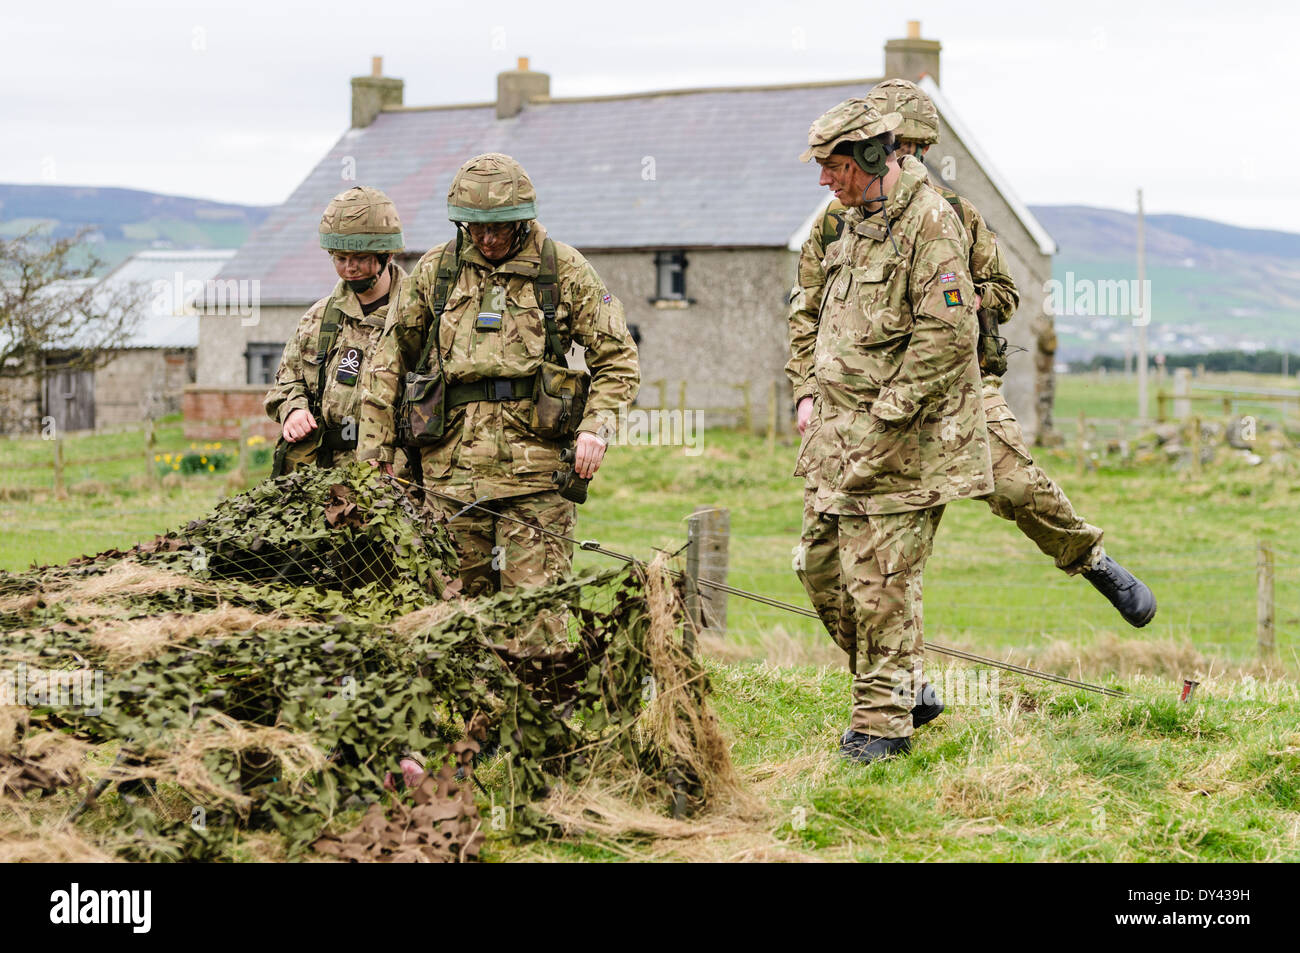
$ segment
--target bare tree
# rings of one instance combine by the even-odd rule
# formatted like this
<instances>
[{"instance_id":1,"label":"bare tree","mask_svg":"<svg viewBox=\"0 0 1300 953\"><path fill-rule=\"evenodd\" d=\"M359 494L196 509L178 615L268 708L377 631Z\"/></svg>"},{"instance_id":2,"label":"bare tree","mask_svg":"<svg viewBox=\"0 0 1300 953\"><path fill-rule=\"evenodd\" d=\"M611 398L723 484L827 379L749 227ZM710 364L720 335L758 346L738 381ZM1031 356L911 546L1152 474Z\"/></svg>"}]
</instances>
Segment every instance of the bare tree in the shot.
<instances>
[{"instance_id":1,"label":"bare tree","mask_svg":"<svg viewBox=\"0 0 1300 953\"><path fill-rule=\"evenodd\" d=\"M0 382L26 379L35 384L35 394L43 394L47 369L52 363L65 370L92 370L104 366L129 341L143 315L147 288L97 282L93 276L103 263L88 247L87 237L96 230L83 227L72 237L54 238L45 226L38 226L13 239L0 239Z\"/></svg>"}]
</instances>

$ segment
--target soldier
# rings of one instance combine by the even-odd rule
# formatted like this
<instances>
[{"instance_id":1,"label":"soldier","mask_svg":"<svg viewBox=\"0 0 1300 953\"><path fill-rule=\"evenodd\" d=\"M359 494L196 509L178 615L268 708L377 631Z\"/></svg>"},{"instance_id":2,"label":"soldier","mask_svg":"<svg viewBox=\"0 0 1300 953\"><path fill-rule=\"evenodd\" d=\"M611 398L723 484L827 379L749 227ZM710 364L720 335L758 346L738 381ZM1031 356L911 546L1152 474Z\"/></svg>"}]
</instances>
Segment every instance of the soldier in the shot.
<instances>
[{"instance_id":1,"label":"soldier","mask_svg":"<svg viewBox=\"0 0 1300 953\"><path fill-rule=\"evenodd\" d=\"M327 206L319 227L319 243L329 254L340 279L331 294L315 303L302 318L293 337L286 344L274 384L263 402L268 416L282 424L282 435L276 449L273 477L309 464L330 467L355 458L358 418L362 395L361 376L368 367L386 322L390 302L405 275L392 256L405 248L397 208L381 190L357 186L336 196Z\"/></svg>"},{"instance_id":2,"label":"soldier","mask_svg":"<svg viewBox=\"0 0 1300 953\"><path fill-rule=\"evenodd\" d=\"M866 100L851 98L815 121L802 160L817 159L821 180L845 207L843 233L825 255L825 295L810 329L796 329L811 350L795 356L807 372L796 381L799 424L805 435L794 474L805 477L804 522L796 562L797 573L836 641L851 654L853 674L851 725L841 740L841 754L862 763L909 750L913 724L913 673L920 670L922 646L921 579L944 505L951 500L985 495L994 488L976 356L977 327L964 231L954 209L928 186L924 166L914 157L895 158L893 130L902 120L895 114L883 115Z\"/></svg>"},{"instance_id":3,"label":"soldier","mask_svg":"<svg viewBox=\"0 0 1300 953\"><path fill-rule=\"evenodd\" d=\"M566 468L560 454L572 447L577 475L590 479L600 466L619 411L635 398L639 384L637 353L619 303L579 251L549 238L536 217L536 192L522 166L508 155L485 154L468 161L455 175L448 194L448 218L457 225L457 237L422 256L389 319L367 383L361 421L359 457L385 465L392 462L403 426L415 422L405 441L419 443L426 501L448 524L460 557L464 594L471 596L549 583L570 571L572 544L539 531L538 526L569 537L575 523L575 505L556 492L553 474ZM590 375L568 368L565 355L573 341L583 344ZM403 396L402 414L394 411Z\"/></svg>"},{"instance_id":4,"label":"soldier","mask_svg":"<svg viewBox=\"0 0 1300 953\"><path fill-rule=\"evenodd\" d=\"M1006 370L1005 343L997 334L997 327L1014 315L1020 299L993 232L988 229L978 211L965 199L930 180L959 215L970 251L969 266L975 287L980 329L979 351L984 408L990 434L995 488L987 500L994 514L1012 521L1068 574L1080 574L1102 593L1131 625L1141 627L1153 618L1157 606L1149 588L1107 555L1101 543L1103 531L1079 518L1062 490L1032 460L1017 422L1001 391L1001 376ZM794 384L796 401L810 393L811 335L814 331L824 280L821 261L828 244L835 241L840 216L834 204L803 246L799 268L800 287L795 294L790 318L792 357L786 371ZM883 113L897 113L901 121L896 133L899 151L919 157L939 138L938 115L927 95L905 80L887 80L874 88L867 98ZM936 717L943 704L931 701L916 712L917 725ZM1044 401L1040 357L1039 413ZM1036 323L1041 350L1045 349L1040 323ZM1054 351L1056 343L1049 323L1050 347Z\"/></svg>"}]
</instances>

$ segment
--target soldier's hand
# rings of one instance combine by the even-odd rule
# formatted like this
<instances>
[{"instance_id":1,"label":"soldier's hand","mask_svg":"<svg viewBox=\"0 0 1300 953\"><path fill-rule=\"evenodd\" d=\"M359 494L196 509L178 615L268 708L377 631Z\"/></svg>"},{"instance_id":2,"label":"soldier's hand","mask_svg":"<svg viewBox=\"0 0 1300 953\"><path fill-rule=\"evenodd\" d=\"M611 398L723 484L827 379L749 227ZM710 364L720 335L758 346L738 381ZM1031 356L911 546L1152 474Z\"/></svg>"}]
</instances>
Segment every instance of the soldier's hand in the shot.
<instances>
[{"instance_id":1,"label":"soldier's hand","mask_svg":"<svg viewBox=\"0 0 1300 953\"><path fill-rule=\"evenodd\" d=\"M812 397L804 397L799 402L797 408L797 427L800 434L803 435L810 421L812 415L814 400Z\"/></svg>"},{"instance_id":2,"label":"soldier's hand","mask_svg":"<svg viewBox=\"0 0 1300 953\"><path fill-rule=\"evenodd\" d=\"M975 297L975 310L978 312L982 306L982 295L976 292Z\"/></svg>"},{"instance_id":3,"label":"soldier's hand","mask_svg":"<svg viewBox=\"0 0 1300 953\"><path fill-rule=\"evenodd\" d=\"M394 476L393 464L372 458L365 461L374 467L378 467L386 476Z\"/></svg>"},{"instance_id":4,"label":"soldier's hand","mask_svg":"<svg viewBox=\"0 0 1300 953\"><path fill-rule=\"evenodd\" d=\"M285 421L282 430L283 438L290 443L294 443L302 439L312 432L317 426L317 422L309 410L300 408L293 411Z\"/></svg>"},{"instance_id":5,"label":"soldier's hand","mask_svg":"<svg viewBox=\"0 0 1300 953\"><path fill-rule=\"evenodd\" d=\"M606 443L594 434L585 431L578 434L575 449L575 460L574 469L580 478L589 479L594 476L602 461L606 450Z\"/></svg>"}]
</instances>

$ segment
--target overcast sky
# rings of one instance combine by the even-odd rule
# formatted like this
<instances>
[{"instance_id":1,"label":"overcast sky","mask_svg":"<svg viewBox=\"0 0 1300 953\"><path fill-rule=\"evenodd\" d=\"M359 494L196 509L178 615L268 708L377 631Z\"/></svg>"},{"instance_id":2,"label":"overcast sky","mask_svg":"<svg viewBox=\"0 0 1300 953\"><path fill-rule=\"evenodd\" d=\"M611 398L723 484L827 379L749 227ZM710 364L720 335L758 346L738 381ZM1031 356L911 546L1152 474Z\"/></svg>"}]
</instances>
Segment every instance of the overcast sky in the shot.
<instances>
[{"instance_id":1,"label":"overcast sky","mask_svg":"<svg viewBox=\"0 0 1300 953\"><path fill-rule=\"evenodd\" d=\"M577 3L562 0L362 3L231 0L210 3L61 0L50 3L6 3L0 24L0 182L113 185L251 204L282 202L350 122L350 76L368 74L371 54L383 54L386 74L403 78L408 106L494 100L496 74L524 54L550 76L553 97L710 85L738 85L879 76L885 40L905 35L907 19L920 19L923 37L942 41L941 87L990 159L1027 203L1133 208L1135 189L1144 187L1148 211L1194 215L1242 225L1300 231L1300 178L1296 98L1300 90L1300 3L1252 1L1144 4L1137 0L1092 0L1066 6L1041 2L792 2L671 0ZM726 189L724 164L703 155Z\"/></svg>"}]
</instances>

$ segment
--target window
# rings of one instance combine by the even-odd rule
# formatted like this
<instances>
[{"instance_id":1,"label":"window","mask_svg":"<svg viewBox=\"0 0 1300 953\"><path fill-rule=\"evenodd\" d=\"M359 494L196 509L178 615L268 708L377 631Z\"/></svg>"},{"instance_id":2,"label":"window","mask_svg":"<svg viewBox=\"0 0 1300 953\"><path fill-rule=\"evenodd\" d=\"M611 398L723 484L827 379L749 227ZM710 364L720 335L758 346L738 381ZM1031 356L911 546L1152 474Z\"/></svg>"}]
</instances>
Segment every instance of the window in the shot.
<instances>
[{"instance_id":1,"label":"window","mask_svg":"<svg viewBox=\"0 0 1300 953\"><path fill-rule=\"evenodd\" d=\"M246 349L247 367L247 383L252 384L271 384L274 380L284 349L284 343L256 343L250 342Z\"/></svg>"},{"instance_id":2,"label":"window","mask_svg":"<svg viewBox=\"0 0 1300 953\"><path fill-rule=\"evenodd\" d=\"M657 275L656 288L656 300L665 300L686 301L685 281L686 259L685 253L680 251L658 252L655 257Z\"/></svg>"}]
</instances>

